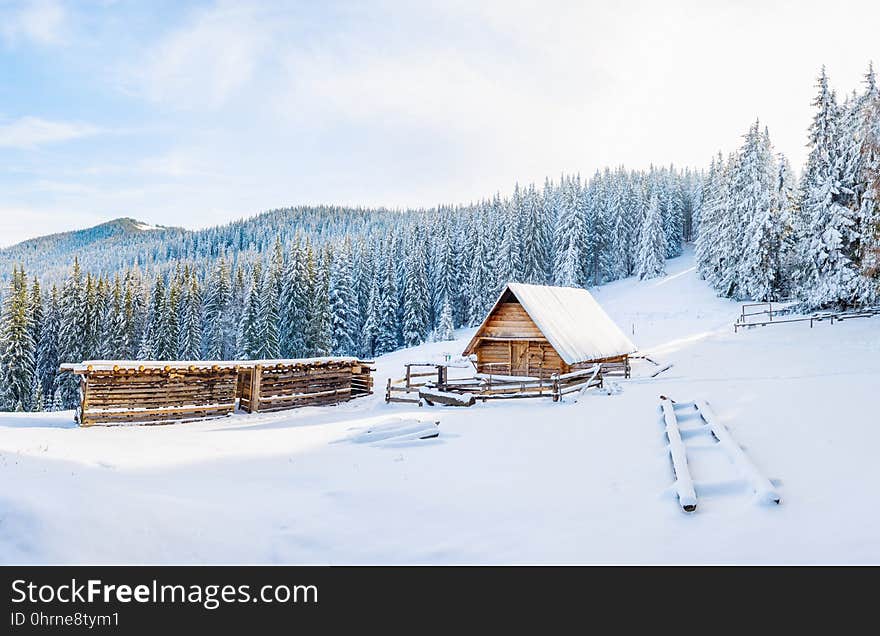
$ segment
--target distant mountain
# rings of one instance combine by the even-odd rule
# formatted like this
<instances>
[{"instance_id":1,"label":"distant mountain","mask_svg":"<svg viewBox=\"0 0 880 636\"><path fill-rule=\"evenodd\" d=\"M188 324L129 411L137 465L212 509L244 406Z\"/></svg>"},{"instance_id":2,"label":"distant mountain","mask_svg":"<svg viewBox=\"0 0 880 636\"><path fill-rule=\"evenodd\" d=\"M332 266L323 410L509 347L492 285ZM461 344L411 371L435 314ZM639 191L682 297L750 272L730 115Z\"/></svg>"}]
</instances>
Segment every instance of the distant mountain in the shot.
<instances>
[{"instance_id":1,"label":"distant mountain","mask_svg":"<svg viewBox=\"0 0 880 636\"><path fill-rule=\"evenodd\" d=\"M317 242L344 234L355 235L378 226L385 226L390 216L396 218L399 213L381 209L343 208L331 206L316 206L278 209L222 225L200 230L152 225L133 218L119 218L90 228L33 238L0 250L0 282L9 281L14 266L23 265L28 276L38 276L44 284L58 283L64 280L77 257L84 272L110 275L135 266L143 270L163 270L180 261L195 262L200 269L209 266L219 255L226 255L235 260L240 257L267 253L277 241L287 246L297 233L309 240Z\"/></svg>"},{"instance_id":2,"label":"distant mountain","mask_svg":"<svg viewBox=\"0 0 880 636\"><path fill-rule=\"evenodd\" d=\"M100 263L113 261L119 250L132 242L157 243L171 239L178 239L189 231L181 228L152 225L132 218L122 217L85 229L52 234L29 239L0 250L0 278L7 280L14 265L24 265L26 272L30 275L36 274L51 279L55 278L56 270L66 271L76 255L87 265L95 265L86 269L102 270Z\"/></svg>"}]
</instances>

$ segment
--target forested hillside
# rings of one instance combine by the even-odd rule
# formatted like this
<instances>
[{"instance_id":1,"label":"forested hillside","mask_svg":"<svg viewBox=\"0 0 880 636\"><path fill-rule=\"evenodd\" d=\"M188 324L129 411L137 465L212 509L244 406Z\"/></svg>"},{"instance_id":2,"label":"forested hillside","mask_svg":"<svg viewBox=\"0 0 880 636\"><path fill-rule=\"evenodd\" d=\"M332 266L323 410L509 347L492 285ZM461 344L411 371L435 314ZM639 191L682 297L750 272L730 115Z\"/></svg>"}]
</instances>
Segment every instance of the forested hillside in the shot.
<instances>
[{"instance_id":1,"label":"forested hillside","mask_svg":"<svg viewBox=\"0 0 880 636\"><path fill-rule=\"evenodd\" d=\"M78 400L74 378L56 374L60 362L94 358L170 360L299 357L335 353L370 357L430 339L449 339L455 326L478 324L503 285L510 281L587 287L633 275L648 278L664 275L664 259L680 254L683 241L696 240L699 272L720 295L761 300L796 297L808 308L878 303L878 263L880 256L880 98L871 69L862 90L839 103L822 71L809 135L810 155L800 180L757 121L748 130L742 147L725 159L719 154L706 173L668 168L634 171L618 168L515 187L511 193L468 205L418 210L351 209L330 206L286 208L214 228L195 231L148 227L127 218L88 230L28 241L0 252L9 272L0 319L0 409L70 408Z\"/></svg>"}]
</instances>

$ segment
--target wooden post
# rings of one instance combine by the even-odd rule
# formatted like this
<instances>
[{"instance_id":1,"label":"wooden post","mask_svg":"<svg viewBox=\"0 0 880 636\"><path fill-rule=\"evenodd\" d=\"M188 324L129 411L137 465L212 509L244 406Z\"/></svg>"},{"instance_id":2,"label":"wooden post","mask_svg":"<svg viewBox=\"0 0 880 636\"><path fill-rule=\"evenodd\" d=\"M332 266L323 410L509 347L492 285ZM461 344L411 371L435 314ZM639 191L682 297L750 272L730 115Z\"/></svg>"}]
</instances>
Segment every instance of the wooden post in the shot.
<instances>
[{"instance_id":1,"label":"wooden post","mask_svg":"<svg viewBox=\"0 0 880 636\"><path fill-rule=\"evenodd\" d=\"M554 374L551 376L552 388L552 398L553 402L558 402L560 399L560 388L559 383L558 374Z\"/></svg>"},{"instance_id":2,"label":"wooden post","mask_svg":"<svg viewBox=\"0 0 880 636\"><path fill-rule=\"evenodd\" d=\"M391 398L391 378L389 377L387 381L386 390L386 403L389 403Z\"/></svg>"},{"instance_id":3,"label":"wooden post","mask_svg":"<svg viewBox=\"0 0 880 636\"><path fill-rule=\"evenodd\" d=\"M85 417L85 413L88 407L88 392L87 375L80 376L79 388L80 402L75 418L80 426L85 426L89 425L84 422Z\"/></svg>"},{"instance_id":4,"label":"wooden post","mask_svg":"<svg viewBox=\"0 0 880 636\"><path fill-rule=\"evenodd\" d=\"M253 367L252 373L251 386L250 413L259 412L260 400L260 390L262 366L258 364Z\"/></svg>"},{"instance_id":5,"label":"wooden post","mask_svg":"<svg viewBox=\"0 0 880 636\"><path fill-rule=\"evenodd\" d=\"M411 388L411 365L407 363L406 368L406 387L407 389Z\"/></svg>"}]
</instances>

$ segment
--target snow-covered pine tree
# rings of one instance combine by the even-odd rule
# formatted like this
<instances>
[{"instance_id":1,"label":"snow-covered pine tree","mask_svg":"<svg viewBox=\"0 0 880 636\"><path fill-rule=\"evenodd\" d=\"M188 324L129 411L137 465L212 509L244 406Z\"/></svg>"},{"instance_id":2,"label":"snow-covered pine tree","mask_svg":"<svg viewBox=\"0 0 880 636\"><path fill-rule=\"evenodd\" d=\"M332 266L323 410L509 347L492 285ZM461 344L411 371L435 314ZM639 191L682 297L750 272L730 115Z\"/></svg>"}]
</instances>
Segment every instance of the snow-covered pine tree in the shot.
<instances>
[{"instance_id":1,"label":"snow-covered pine tree","mask_svg":"<svg viewBox=\"0 0 880 636\"><path fill-rule=\"evenodd\" d=\"M44 302L40 284L38 277L34 276L31 284L28 308L30 323L31 338L34 343L35 349L35 361L40 357L41 337L45 316L43 306Z\"/></svg>"},{"instance_id":2,"label":"snow-covered pine tree","mask_svg":"<svg viewBox=\"0 0 880 636\"><path fill-rule=\"evenodd\" d=\"M471 300L468 324L475 326L480 324L488 311L494 299L494 292L495 284L492 269L492 258L489 249L485 226L485 222L481 220L476 223L473 228L474 240L473 260L471 264L468 282L468 292Z\"/></svg>"},{"instance_id":3,"label":"snow-covered pine tree","mask_svg":"<svg viewBox=\"0 0 880 636\"><path fill-rule=\"evenodd\" d=\"M440 314L439 323L434 335L434 340L439 341L448 341L454 339L454 328L452 316L452 307L448 300L443 303L443 304Z\"/></svg>"},{"instance_id":4,"label":"snow-covered pine tree","mask_svg":"<svg viewBox=\"0 0 880 636\"><path fill-rule=\"evenodd\" d=\"M70 273L63 286L59 303L59 313L60 321L58 343L59 341L59 362L82 362L85 358L85 351L82 334L86 332L87 326L85 307L85 296L81 271L78 259L75 257L73 266ZM70 373L59 375L59 385L62 402L65 409L74 408L79 402L79 385L77 377Z\"/></svg>"},{"instance_id":5,"label":"snow-covered pine tree","mask_svg":"<svg viewBox=\"0 0 880 636\"><path fill-rule=\"evenodd\" d=\"M523 282L535 284L546 284L548 277L548 256L547 252L548 242L547 235L548 225L544 220L542 200L533 184L529 184L522 202L522 225L521 229L522 237L522 270L521 277Z\"/></svg>"},{"instance_id":6,"label":"snow-covered pine tree","mask_svg":"<svg viewBox=\"0 0 880 636\"><path fill-rule=\"evenodd\" d=\"M196 276L191 274L188 279L183 282L185 286L183 291L181 313L182 320L178 352L179 360L199 360L202 354L202 304L201 293Z\"/></svg>"},{"instance_id":7,"label":"snow-covered pine tree","mask_svg":"<svg viewBox=\"0 0 880 636\"><path fill-rule=\"evenodd\" d=\"M859 246L860 282L858 293L858 301L864 305L873 305L880 302L880 93L876 81L873 66L869 65L865 78L865 92L862 100L863 124L863 142L861 146L861 173L859 181L862 185L859 206Z\"/></svg>"},{"instance_id":8,"label":"snow-covered pine tree","mask_svg":"<svg viewBox=\"0 0 880 636\"><path fill-rule=\"evenodd\" d=\"M361 350L364 356L368 357L372 357L376 355L380 328L381 294L379 289L378 278L374 276L372 282L365 313L365 319L361 334Z\"/></svg>"},{"instance_id":9,"label":"snow-covered pine tree","mask_svg":"<svg viewBox=\"0 0 880 636\"><path fill-rule=\"evenodd\" d=\"M394 245L390 242L386 245L387 254L382 272L381 301L379 312L378 333L376 341L376 354L379 355L393 351L398 348L398 333L399 329L398 316L398 304L396 276L394 253ZM450 288L449 293L455 293Z\"/></svg>"},{"instance_id":10,"label":"snow-covered pine tree","mask_svg":"<svg viewBox=\"0 0 880 636\"><path fill-rule=\"evenodd\" d=\"M282 275L282 290L280 306L280 325L279 334L281 355L285 357L299 357L305 355L306 347L305 333L307 322L307 313L312 283L308 269L306 252L301 245L298 235L289 251L287 260Z\"/></svg>"},{"instance_id":11,"label":"snow-covered pine tree","mask_svg":"<svg viewBox=\"0 0 880 636\"><path fill-rule=\"evenodd\" d=\"M520 187L517 182L512 197L506 206L502 206L504 210L502 229L503 232L497 262L500 277L506 282L522 282L524 274L524 263L522 246L523 218L523 199ZM447 292L441 300L441 308L442 303L452 299L453 295Z\"/></svg>"},{"instance_id":12,"label":"snow-covered pine tree","mask_svg":"<svg viewBox=\"0 0 880 636\"><path fill-rule=\"evenodd\" d=\"M827 75L823 66L817 85L818 94L813 103L817 110L809 134L809 154L802 184L803 190L802 210L807 223L807 240L804 245L807 274L804 288L800 290L801 297L807 306L814 308L853 305L858 296L858 281L859 275L855 251L857 247L857 221L852 210L844 205L848 194L842 190L841 173L844 161L840 151L840 111L833 92L829 88Z\"/></svg>"},{"instance_id":13,"label":"snow-covered pine tree","mask_svg":"<svg viewBox=\"0 0 880 636\"><path fill-rule=\"evenodd\" d=\"M665 274L665 263L667 244L663 226L658 195L654 192L651 196L645 218L640 233L640 240L637 259L636 272L640 279L656 278Z\"/></svg>"},{"instance_id":14,"label":"snow-covered pine tree","mask_svg":"<svg viewBox=\"0 0 880 636\"><path fill-rule=\"evenodd\" d=\"M403 342L405 346L416 346L426 339L428 331L428 299L427 276L425 269L427 254L423 253L424 244L420 239L417 226L416 232L405 255L405 270L403 288Z\"/></svg>"},{"instance_id":15,"label":"snow-covered pine tree","mask_svg":"<svg viewBox=\"0 0 880 636\"><path fill-rule=\"evenodd\" d=\"M313 281L310 306L306 329L307 354L311 356L328 356L332 351L332 318L330 314L329 273L331 254L325 249L323 252L315 254L309 265Z\"/></svg>"},{"instance_id":16,"label":"snow-covered pine tree","mask_svg":"<svg viewBox=\"0 0 880 636\"><path fill-rule=\"evenodd\" d=\"M683 207L682 196L680 185L675 177L674 167L660 172L660 178L662 182L662 194L661 209L663 213L663 226L667 244L666 254L668 259L682 254Z\"/></svg>"},{"instance_id":17,"label":"snow-covered pine tree","mask_svg":"<svg viewBox=\"0 0 880 636\"><path fill-rule=\"evenodd\" d=\"M554 279L556 285L578 287L587 285L587 274L585 264L587 263L586 228L586 213L580 185L580 175L576 179L568 178L562 183L559 218L556 225L555 244L555 264Z\"/></svg>"},{"instance_id":18,"label":"snow-covered pine tree","mask_svg":"<svg viewBox=\"0 0 880 636\"><path fill-rule=\"evenodd\" d=\"M261 268L257 262L252 269L252 282L248 293L246 309L243 313L239 333L237 358L248 360L259 359L262 345L261 314Z\"/></svg>"},{"instance_id":19,"label":"snow-covered pine tree","mask_svg":"<svg viewBox=\"0 0 880 636\"><path fill-rule=\"evenodd\" d=\"M2 311L0 315L0 371L2 404L5 410L26 410L31 403L36 363L35 346L33 339L26 275L23 269L15 268L13 273L8 291L4 299Z\"/></svg>"},{"instance_id":20,"label":"snow-covered pine tree","mask_svg":"<svg viewBox=\"0 0 880 636\"><path fill-rule=\"evenodd\" d=\"M65 408L64 402L62 396L61 389L57 388L53 394L50 410L55 412L64 410Z\"/></svg>"},{"instance_id":21,"label":"snow-covered pine tree","mask_svg":"<svg viewBox=\"0 0 880 636\"><path fill-rule=\"evenodd\" d=\"M42 327L40 334L36 365L36 374L39 379L44 396L53 396L56 386L56 378L59 367L59 355L58 344L60 321L58 291L54 284L47 300Z\"/></svg>"},{"instance_id":22,"label":"snow-covered pine tree","mask_svg":"<svg viewBox=\"0 0 880 636\"><path fill-rule=\"evenodd\" d=\"M280 315L279 305L280 299L279 292L283 263L281 259L281 253L279 245L264 277L260 292L260 329L263 335L259 357L265 359L276 359L280 357L280 340L279 329Z\"/></svg>"},{"instance_id":23,"label":"snow-covered pine tree","mask_svg":"<svg viewBox=\"0 0 880 636\"><path fill-rule=\"evenodd\" d=\"M713 157L704 182L700 219L695 248L696 272L714 288L716 287L715 273L715 251L718 228L718 216L720 205L719 196L722 162L720 151L717 158Z\"/></svg>"},{"instance_id":24,"label":"snow-covered pine tree","mask_svg":"<svg viewBox=\"0 0 880 636\"><path fill-rule=\"evenodd\" d=\"M330 279L330 311L332 342L332 350L334 354L350 356L357 354L356 338L360 321L357 315L358 309L358 301L353 287L352 268L352 249L350 241L346 239L341 248L336 252L336 256L332 261Z\"/></svg>"},{"instance_id":25,"label":"snow-covered pine tree","mask_svg":"<svg viewBox=\"0 0 880 636\"><path fill-rule=\"evenodd\" d=\"M740 162L740 175L743 181L739 192L735 214L745 226L745 231L736 286L740 297L758 301L777 300L782 278L780 257L781 239L783 229L773 193L776 170L769 134L766 130L762 136L757 120L746 136L746 142L741 151Z\"/></svg>"},{"instance_id":26,"label":"snow-covered pine tree","mask_svg":"<svg viewBox=\"0 0 880 636\"><path fill-rule=\"evenodd\" d=\"M606 279L607 257L607 242L608 226L606 216L607 194L608 180L610 173L607 169L605 173L596 172L586 189L584 205L587 212L586 223L586 246L589 257L588 268L588 282L593 285L600 285Z\"/></svg>"},{"instance_id":27,"label":"snow-covered pine tree","mask_svg":"<svg viewBox=\"0 0 880 636\"><path fill-rule=\"evenodd\" d=\"M226 334L227 314L231 297L230 276L226 259L221 257L217 262L211 273L204 303L204 355L209 360L231 359L234 353L228 350L229 339Z\"/></svg>"}]
</instances>

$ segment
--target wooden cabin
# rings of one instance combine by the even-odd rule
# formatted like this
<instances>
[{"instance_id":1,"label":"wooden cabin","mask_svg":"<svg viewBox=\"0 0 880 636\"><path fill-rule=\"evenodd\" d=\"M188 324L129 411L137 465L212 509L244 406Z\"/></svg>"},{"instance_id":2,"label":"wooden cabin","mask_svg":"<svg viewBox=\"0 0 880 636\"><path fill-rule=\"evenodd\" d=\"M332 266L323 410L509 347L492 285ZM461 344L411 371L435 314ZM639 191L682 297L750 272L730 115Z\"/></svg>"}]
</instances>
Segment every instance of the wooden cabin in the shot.
<instances>
[{"instance_id":1,"label":"wooden cabin","mask_svg":"<svg viewBox=\"0 0 880 636\"><path fill-rule=\"evenodd\" d=\"M628 376L628 356L636 351L636 347L610 318L586 289L509 283L505 288L467 346L463 355L475 357L475 365L479 373L485 373L546 378L555 373L565 373L601 362L611 368L619 368Z\"/></svg>"},{"instance_id":2,"label":"wooden cabin","mask_svg":"<svg viewBox=\"0 0 880 636\"><path fill-rule=\"evenodd\" d=\"M229 415L238 407L248 412L276 411L310 405L330 405L372 393L373 382L370 363L347 357L329 357L305 359L236 361L91 361L61 365L61 372L73 372L80 377L80 401L75 420L82 426L132 424L156 424L199 420Z\"/></svg>"}]
</instances>

